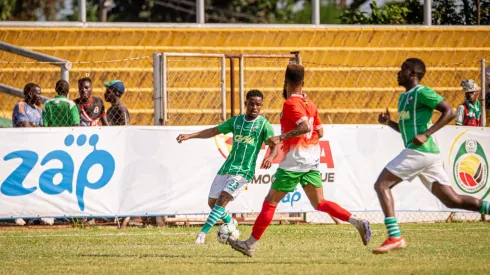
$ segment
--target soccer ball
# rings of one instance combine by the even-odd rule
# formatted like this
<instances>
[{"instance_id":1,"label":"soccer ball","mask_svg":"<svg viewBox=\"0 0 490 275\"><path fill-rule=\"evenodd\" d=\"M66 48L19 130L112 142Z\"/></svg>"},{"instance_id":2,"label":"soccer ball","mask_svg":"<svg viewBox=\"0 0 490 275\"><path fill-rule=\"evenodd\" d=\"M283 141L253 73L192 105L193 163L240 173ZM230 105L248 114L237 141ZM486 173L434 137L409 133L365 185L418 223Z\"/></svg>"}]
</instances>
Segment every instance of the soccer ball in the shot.
<instances>
[{"instance_id":1,"label":"soccer ball","mask_svg":"<svg viewBox=\"0 0 490 275\"><path fill-rule=\"evenodd\" d=\"M217 238L220 243L225 244L227 243L227 239L230 237L234 239L238 239L240 235L240 231L237 229L236 224L232 223L228 223L230 224L224 224L219 227L217 234Z\"/></svg>"}]
</instances>

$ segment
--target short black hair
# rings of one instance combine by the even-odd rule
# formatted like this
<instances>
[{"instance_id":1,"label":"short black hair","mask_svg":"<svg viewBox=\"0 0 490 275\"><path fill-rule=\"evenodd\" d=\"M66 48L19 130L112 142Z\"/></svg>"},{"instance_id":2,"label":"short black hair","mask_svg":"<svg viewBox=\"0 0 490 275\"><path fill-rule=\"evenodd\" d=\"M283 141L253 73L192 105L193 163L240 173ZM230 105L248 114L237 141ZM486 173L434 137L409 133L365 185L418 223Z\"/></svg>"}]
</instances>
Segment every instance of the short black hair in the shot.
<instances>
[{"instance_id":1,"label":"short black hair","mask_svg":"<svg viewBox=\"0 0 490 275\"><path fill-rule=\"evenodd\" d=\"M26 84L23 90L24 95L25 95L31 91L32 89L36 87L40 89L40 86L34 83L29 83L27 84Z\"/></svg>"},{"instance_id":2,"label":"short black hair","mask_svg":"<svg viewBox=\"0 0 490 275\"><path fill-rule=\"evenodd\" d=\"M55 87L55 91L56 91L58 95L64 95L68 94L69 90L69 83L65 80L58 80Z\"/></svg>"},{"instance_id":3,"label":"short black hair","mask_svg":"<svg viewBox=\"0 0 490 275\"><path fill-rule=\"evenodd\" d=\"M301 84L304 80L304 68L302 65L296 64L289 64L287 67L285 77L286 81L295 84Z\"/></svg>"},{"instance_id":4,"label":"short black hair","mask_svg":"<svg viewBox=\"0 0 490 275\"><path fill-rule=\"evenodd\" d=\"M248 91L246 97L246 99L248 99L252 97L259 97L263 99L264 96L263 96L262 92L256 89L255 89Z\"/></svg>"},{"instance_id":5,"label":"short black hair","mask_svg":"<svg viewBox=\"0 0 490 275\"><path fill-rule=\"evenodd\" d=\"M90 78L86 77L82 78L78 80L78 85L79 87L81 83L84 82L90 82L88 83L92 84L92 82Z\"/></svg>"},{"instance_id":6,"label":"short black hair","mask_svg":"<svg viewBox=\"0 0 490 275\"><path fill-rule=\"evenodd\" d=\"M409 58L404 62L410 63L413 71L417 76L420 81L424 76L426 72L426 68L425 64L421 59L417 58Z\"/></svg>"}]
</instances>

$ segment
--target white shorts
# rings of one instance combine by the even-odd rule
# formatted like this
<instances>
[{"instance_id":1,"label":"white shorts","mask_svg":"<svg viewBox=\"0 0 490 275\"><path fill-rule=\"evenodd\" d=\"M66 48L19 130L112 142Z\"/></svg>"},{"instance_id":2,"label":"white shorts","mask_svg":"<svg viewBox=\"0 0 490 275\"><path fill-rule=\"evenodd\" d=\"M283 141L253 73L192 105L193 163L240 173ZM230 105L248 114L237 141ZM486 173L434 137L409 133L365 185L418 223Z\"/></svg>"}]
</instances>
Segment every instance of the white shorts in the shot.
<instances>
[{"instance_id":1,"label":"white shorts","mask_svg":"<svg viewBox=\"0 0 490 275\"><path fill-rule=\"evenodd\" d=\"M443 185L451 186L449 179L442 162L440 154L426 153L411 149L404 149L400 154L387 164L385 168L393 174L403 180L411 181L418 176L424 185L431 191L433 182L437 182Z\"/></svg>"},{"instance_id":2,"label":"white shorts","mask_svg":"<svg viewBox=\"0 0 490 275\"><path fill-rule=\"evenodd\" d=\"M248 180L239 175L221 175L217 174L211 186L209 194L209 198L217 199L222 191L229 193L233 198L236 198L247 185L249 183Z\"/></svg>"}]
</instances>

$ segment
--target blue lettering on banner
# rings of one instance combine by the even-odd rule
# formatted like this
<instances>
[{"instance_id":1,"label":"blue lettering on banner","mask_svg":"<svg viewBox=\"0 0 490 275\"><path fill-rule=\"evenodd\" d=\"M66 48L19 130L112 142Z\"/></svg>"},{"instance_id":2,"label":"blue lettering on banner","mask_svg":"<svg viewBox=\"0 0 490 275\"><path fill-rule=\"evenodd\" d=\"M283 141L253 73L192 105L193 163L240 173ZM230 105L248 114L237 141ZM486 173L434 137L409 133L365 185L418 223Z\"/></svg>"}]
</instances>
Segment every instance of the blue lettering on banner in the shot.
<instances>
[{"instance_id":1,"label":"blue lettering on banner","mask_svg":"<svg viewBox=\"0 0 490 275\"><path fill-rule=\"evenodd\" d=\"M99 140L98 134L94 134L90 138L88 142L94 149L81 163L76 180L75 192L79 207L82 212L85 209L84 194L86 188L93 189L100 189L107 185L114 173L115 167L115 161L112 155L108 152L104 150L98 150L96 146ZM48 153L41 161L40 165L43 166L52 161L59 161L63 164L61 168L53 168L45 170L39 177L39 189L44 193L50 195L58 195L66 191L71 194L73 190L73 180L75 167L73 159L70 154L62 150L55 150ZM29 150L20 150L9 153L4 157L4 161L20 158L23 162L5 179L0 188L0 192L5 195L10 196L22 196L30 194L37 190L37 187L25 188L22 183L38 162L39 157L37 153ZM88 181L88 174L91 168L96 165L101 165L103 173L98 180L94 182ZM64 143L68 148L75 142L75 137L71 134L65 137ZM78 146L84 146L88 138L83 134L78 137L76 142ZM60 183L54 184L54 177L60 173L62 179Z\"/></svg>"},{"instance_id":2,"label":"blue lettering on banner","mask_svg":"<svg viewBox=\"0 0 490 275\"><path fill-rule=\"evenodd\" d=\"M301 193L296 190L298 189L295 189L294 192L287 193L285 197L281 200L281 202L286 203L290 203L291 207L295 206L294 205L294 203L298 202L301 198Z\"/></svg>"}]
</instances>

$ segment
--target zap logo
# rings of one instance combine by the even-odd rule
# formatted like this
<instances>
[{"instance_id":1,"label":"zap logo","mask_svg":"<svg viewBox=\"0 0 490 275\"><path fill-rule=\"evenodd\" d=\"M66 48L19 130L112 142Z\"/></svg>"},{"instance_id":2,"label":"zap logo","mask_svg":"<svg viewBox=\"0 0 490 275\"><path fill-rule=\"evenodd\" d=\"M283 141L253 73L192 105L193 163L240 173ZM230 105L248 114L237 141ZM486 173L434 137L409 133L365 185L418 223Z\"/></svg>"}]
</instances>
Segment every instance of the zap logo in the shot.
<instances>
[{"instance_id":1,"label":"zap logo","mask_svg":"<svg viewBox=\"0 0 490 275\"><path fill-rule=\"evenodd\" d=\"M64 150L54 150L47 153L44 157L40 156L37 152L29 150L22 150L10 152L3 157L3 161L21 160L19 166L11 172L9 176L1 183L0 191L3 195L10 196L28 196L32 193L37 192L41 192L48 195L58 195L64 192L73 193L74 191L81 212L85 210L84 194L86 189L100 189L107 185L113 176L115 168L115 161L113 157L108 151L98 149L99 136L96 133L89 138L84 134L80 135L76 138L72 134L65 136L64 143L65 147L71 147L75 150L79 149L74 147L81 147L88 143L92 150L84 159L73 158L69 153ZM39 177L38 186L26 187L23 184L26 178L36 166L40 166L42 172ZM102 170L100 177L96 180L89 176L91 168L95 166L100 166ZM61 163L62 168L49 168L43 167L52 162ZM75 175L75 166L79 167L78 171Z\"/></svg>"},{"instance_id":2,"label":"zap logo","mask_svg":"<svg viewBox=\"0 0 490 275\"><path fill-rule=\"evenodd\" d=\"M486 197L488 193L480 192L487 187L488 179L488 162L483 148L479 142L475 139L463 139L464 132L457 137L451 146L450 157L453 160L452 165L454 181L460 190L468 194L473 194L482 198Z\"/></svg>"}]
</instances>

